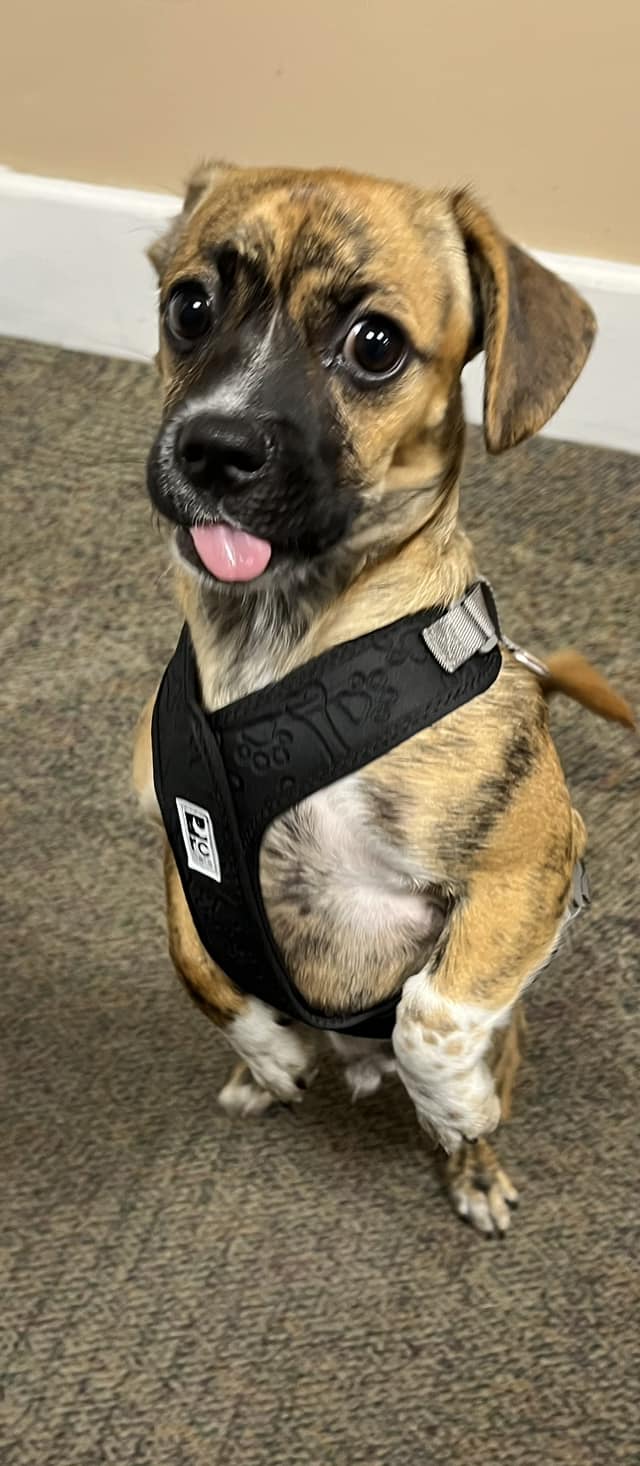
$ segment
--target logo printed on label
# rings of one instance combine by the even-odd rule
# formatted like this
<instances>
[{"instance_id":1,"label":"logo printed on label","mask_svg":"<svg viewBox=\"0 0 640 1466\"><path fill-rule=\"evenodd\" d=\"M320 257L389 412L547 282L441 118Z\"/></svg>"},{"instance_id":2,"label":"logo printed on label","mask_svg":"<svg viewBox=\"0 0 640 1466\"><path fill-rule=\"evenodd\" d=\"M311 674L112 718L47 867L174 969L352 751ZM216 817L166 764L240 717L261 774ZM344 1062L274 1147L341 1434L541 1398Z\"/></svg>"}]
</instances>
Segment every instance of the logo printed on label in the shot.
<instances>
[{"instance_id":1,"label":"logo printed on label","mask_svg":"<svg viewBox=\"0 0 640 1466\"><path fill-rule=\"evenodd\" d=\"M222 881L219 857L214 835L211 818L207 810L182 798L175 798L189 867L194 870L218 882Z\"/></svg>"}]
</instances>

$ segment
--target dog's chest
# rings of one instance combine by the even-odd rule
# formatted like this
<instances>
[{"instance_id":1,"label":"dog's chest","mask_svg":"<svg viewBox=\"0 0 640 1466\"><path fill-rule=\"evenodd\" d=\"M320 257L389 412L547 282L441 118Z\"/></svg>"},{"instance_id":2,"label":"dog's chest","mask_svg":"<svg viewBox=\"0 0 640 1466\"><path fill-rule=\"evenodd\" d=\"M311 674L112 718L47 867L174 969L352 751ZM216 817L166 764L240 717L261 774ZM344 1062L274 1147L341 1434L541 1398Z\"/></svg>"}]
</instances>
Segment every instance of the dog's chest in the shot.
<instances>
[{"instance_id":1,"label":"dog's chest","mask_svg":"<svg viewBox=\"0 0 640 1466\"><path fill-rule=\"evenodd\" d=\"M438 924L439 906L429 892L429 877L424 867L418 866L396 840L389 839L376 818L365 776L352 775L306 799L288 814L275 821L265 838L261 866L261 879L266 900L301 926L321 918L326 930L354 936L365 949L370 947L378 954L395 945L427 938Z\"/></svg>"},{"instance_id":2,"label":"dog's chest","mask_svg":"<svg viewBox=\"0 0 640 1466\"><path fill-rule=\"evenodd\" d=\"M365 768L303 799L290 810L275 819L264 835L260 863L260 883L268 920L292 977L310 1001L341 1004L351 982L361 998L374 1000L422 965L443 927L444 915L424 859L413 859L403 839L399 822L380 811ZM205 689L208 704L218 706L256 691L285 675L287 669L278 657L273 660L266 654L243 659L231 686L229 666L217 666L216 686Z\"/></svg>"}]
</instances>

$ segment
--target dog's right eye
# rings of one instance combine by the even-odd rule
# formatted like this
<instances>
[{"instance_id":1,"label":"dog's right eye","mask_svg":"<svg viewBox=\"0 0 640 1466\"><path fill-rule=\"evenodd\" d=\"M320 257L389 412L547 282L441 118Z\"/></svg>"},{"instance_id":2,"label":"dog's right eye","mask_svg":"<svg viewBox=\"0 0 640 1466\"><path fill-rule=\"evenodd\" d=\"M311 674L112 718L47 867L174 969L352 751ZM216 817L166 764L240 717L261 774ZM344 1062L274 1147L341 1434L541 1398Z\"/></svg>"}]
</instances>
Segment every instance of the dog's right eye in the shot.
<instances>
[{"instance_id":1,"label":"dog's right eye","mask_svg":"<svg viewBox=\"0 0 640 1466\"><path fill-rule=\"evenodd\" d=\"M409 356L407 339L399 324L387 316L372 312L357 321L351 326L343 346L343 356L345 364L358 379L365 384L383 381L395 376L406 363Z\"/></svg>"},{"instance_id":2,"label":"dog's right eye","mask_svg":"<svg viewBox=\"0 0 640 1466\"><path fill-rule=\"evenodd\" d=\"M211 300L205 288L198 281L188 281L176 286L171 293L165 312L165 326L172 342L178 349L187 350L198 342L208 331L211 325Z\"/></svg>"}]
</instances>

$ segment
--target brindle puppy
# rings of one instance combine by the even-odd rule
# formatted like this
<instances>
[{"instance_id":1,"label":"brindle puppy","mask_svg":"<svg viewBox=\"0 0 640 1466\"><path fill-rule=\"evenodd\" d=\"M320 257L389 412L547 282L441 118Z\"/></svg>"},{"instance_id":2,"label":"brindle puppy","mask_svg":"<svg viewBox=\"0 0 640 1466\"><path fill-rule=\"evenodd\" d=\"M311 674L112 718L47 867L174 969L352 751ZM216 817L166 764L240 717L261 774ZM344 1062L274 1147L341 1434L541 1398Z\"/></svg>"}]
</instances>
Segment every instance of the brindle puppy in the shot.
<instances>
[{"instance_id":1,"label":"brindle puppy","mask_svg":"<svg viewBox=\"0 0 640 1466\"><path fill-rule=\"evenodd\" d=\"M212 710L266 685L325 649L418 610L454 601L477 575L472 548L457 519L464 430L460 377L465 363L483 347L486 354L485 432L488 449L496 453L534 434L558 407L586 360L595 332L591 310L575 292L503 237L491 219L465 192L435 193L339 171L250 170L208 164L191 179L182 214L150 253L159 273L164 417L149 459L150 498L171 526L180 603L193 639L205 705ZM571 804L548 728L545 696L539 681L505 650L500 676L489 691L356 774L310 798L273 824L263 842L260 879L268 917L290 973L305 998L331 1011L363 1009L402 988L392 1046L336 1037L354 1094L375 1088L385 1070L396 1069L415 1105L419 1121L447 1151L450 1191L458 1210L485 1232L506 1229L515 1192L484 1138L507 1110L519 1051L519 995L553 951L565 922L574 867L585 849L585 828ZM205 953L193 927L172 856L166 853L170 953L185 984L243 1061L220 1096L228 1112L255 1114L277 1100L297 1101L315 1071L317 1036L236 989ZM135 754L135 781L144 808L157 817L146 708Z\"/></svg>"}]
</instances>

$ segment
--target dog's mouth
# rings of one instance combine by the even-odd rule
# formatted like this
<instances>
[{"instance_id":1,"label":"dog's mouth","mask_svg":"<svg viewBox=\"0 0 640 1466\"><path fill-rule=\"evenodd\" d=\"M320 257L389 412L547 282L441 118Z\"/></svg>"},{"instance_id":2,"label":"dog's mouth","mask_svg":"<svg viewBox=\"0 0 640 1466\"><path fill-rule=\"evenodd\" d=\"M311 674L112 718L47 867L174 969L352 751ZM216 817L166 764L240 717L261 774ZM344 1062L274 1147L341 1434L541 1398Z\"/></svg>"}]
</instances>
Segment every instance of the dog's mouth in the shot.
<instances>
[{"instance_id":1,"label":"dog's mouth","mask_svg":"<svg viewBox=\"0 0 640 1466\"><path fill-rule=\"evenodd\" d=\"M311 531L300 535L296 540L265 538L222 519L209 524L187 525L174 522L174 545L180 560L202 577L216 584L242 587L263 579L270 580L273 574L278 578L307 570L313 565L320 567L344 539L350 523L348 516L345 523L340 522L321 533Z\"/></svg>"},{"instance_id":2,"label":"dog's mouth","mask_svg":"<svg viewBox=\"0 0 640 1466\"><path fill-rule=\"evenodd\" d=\"M268 540L223 521L218 521L212 525L192 526L176 525L174 533L174 546L180 560L203 579L213 585L242 589L252 584L278 582L282 587L294 578L314 573L321 574L328 568L328 559L344 540L345 532L343 527L336 533L301 540L280 542L273 539Z\"/></svg>"},{"instance_id":3,"label":"dog's mouth","mask_svg":"<svg viewBox=\"0 0 640 1466\"><path fill-rule=\"evenodd\" d=\"M174 549L181 562L207 582L240 589L262 579L288 581L307 574L312 564L318 573L327 554L347 537L358 507L358 494L338 481L336 452L330 448L308 450L304 435L281 423L276 447L265 463L253 467L240 459L239 451L231 452L217 417L207 437L203 429L202 461L187 454L183 443L181 456L176 445L178 433L192 420L177 417L162 426L151 449L147 466L147 485L151 501L160 515L174 527Z\"/></svg>"},{"instance_id":4,"label":"dog's mouth","mask_svg":"<svg viewBox=\"0 0 640 1466\"><path fill-rule=\"evenodd\" d=\"M203 570L214 580L225 583L246 583L256 580L264 573L272 559L273 548L270 542L246 531L222 522L209 525L194 526L188 529L181 527L177 530L176 543L180 555L196 569Z\"/></svg>"}]
</instances>

